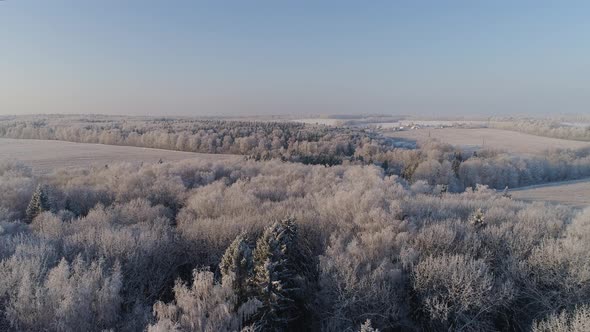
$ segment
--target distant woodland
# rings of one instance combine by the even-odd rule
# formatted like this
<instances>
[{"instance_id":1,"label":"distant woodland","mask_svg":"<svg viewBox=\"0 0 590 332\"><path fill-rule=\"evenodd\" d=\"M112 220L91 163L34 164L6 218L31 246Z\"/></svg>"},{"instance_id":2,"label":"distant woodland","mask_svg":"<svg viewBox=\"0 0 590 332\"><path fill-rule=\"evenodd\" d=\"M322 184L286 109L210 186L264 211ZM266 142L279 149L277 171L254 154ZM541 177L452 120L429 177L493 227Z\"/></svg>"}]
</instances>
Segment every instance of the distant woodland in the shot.
<instances>
[{"instance_id":1,"label":"distant woodland","mask_svg":"<svg viewBox=\"0 0 590 332\"><path fill-rule=\"evenodd\" d=\"M585 117L583 122L576 122L575 120L565 121L538 119L508 119L498 118L502 121L496 121L490 122L491 126L496 128L517 131L540 136L583 141L590 141L590 122Z\"/></svg>"},{"instance_id":2,"label":"distant woodland","mask_svg":"<svg viewBox=\"0 0 590 332\"><path fill-rule=\"evenodd\" d=\"M342 164L373 164L382 167L387 175L397 175L412 183L425 182L430 185L441 185L454 192L461 192L480 183L496 189L510 188L555 181L576 179L590 176L590 149L568 150L548 150L544 157L516 156L492 150L483 150L478 153L466 152L449 145L434 141L420 146L406 142L397 142L374 131L351 127L336 127L309 125L292 122L253 122L212 120L139 118L98 116L55 116L38 117L16 117L0 121L0 137L57 140L76 142L135 146L194 152L234 154L243 155L246 159L263 160L279 159L278 160L330 166Z\"/></svg>"}]
</instances>

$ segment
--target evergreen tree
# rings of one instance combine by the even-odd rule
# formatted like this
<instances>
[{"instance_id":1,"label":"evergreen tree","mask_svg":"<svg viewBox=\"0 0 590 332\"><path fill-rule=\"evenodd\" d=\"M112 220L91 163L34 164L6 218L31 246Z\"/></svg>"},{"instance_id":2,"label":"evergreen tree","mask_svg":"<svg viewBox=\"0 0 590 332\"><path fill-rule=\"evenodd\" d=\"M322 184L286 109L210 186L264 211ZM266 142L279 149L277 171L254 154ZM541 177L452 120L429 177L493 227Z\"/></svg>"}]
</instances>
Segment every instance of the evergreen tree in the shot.
<instances>
[{"instance_id":1,"label":"evergreen tree","mask_svg":"<svg viewBox=\"0 0 590 332\"><path fill-rule=\"evenodd\" d=\"M278 331L297 330L298 324L303 324L306 314L305 299L312 296L306 293L311 289L310 285L313 275L309 262L310 255L305 255L297 235L297 228L293 219L289 218L280 222L275 222L272 226L268 227L258 241L253 255L255 264L253 282L256 289L256 295L263 305L256 320L257 329Z\"/></svg>"},{"instance_id":2,"label":"evergreen tree","mask_svg":"<svg viewBox=\"0 0 590 332\"><path fill-rule=\"evenodd\" d=\"M482 208L479 208L472 217L471 222L472 225L479 229L480 228L482 228L486 226L485 219L485 217L481 209Z\"/></svg>"},{"instance_id":3,"label":"evergreen tree","mask_svg":"<svg viewBox=\"0 0 590 332\"><path fill-rule=\"evenodd\" d=\"M463 160L462 161L462 157L460 153L455 153L454 156L454 160L453 158L451 167L453 171L456 176L459 176L460 167Z\"/></svg>"},{"instance_id":4,"label":"evergreen tree","mask_svg":"<svg viewBox=\"0 0 590 332\"><path fill-rule=\"evenodd\" d=\"M28 223L32 222L34 218L44 211L50 210L49 198L47 194L47 189L43 186L40 183L33 194L26 210L26 222Z\"/></svg>"},{"instance_id":5,"label":"evergreen tree","mask_svg":"<svg viewBox=\"0 0 590 332\"><path fill-rule=\"evenodd\" d=\"M372 327L372 324L370 319L368 319L361 325L360 332L379 332L379 330Z\"/></svg>"},{"instance_id":6,"label":"evergreen tree","mask_svg":"<svg viewBox=\"0 0 590 332\"><path fill-rule=\"evenodd\" d=\"M220 271L224 282L227 280L232 283L230 284L238 298L237 304L238 306L247 301L251 291L249 281L253 271L252 251L246 239L242 234L234 240L226 250L219 265Z\"/></svg>"}]
</instances>

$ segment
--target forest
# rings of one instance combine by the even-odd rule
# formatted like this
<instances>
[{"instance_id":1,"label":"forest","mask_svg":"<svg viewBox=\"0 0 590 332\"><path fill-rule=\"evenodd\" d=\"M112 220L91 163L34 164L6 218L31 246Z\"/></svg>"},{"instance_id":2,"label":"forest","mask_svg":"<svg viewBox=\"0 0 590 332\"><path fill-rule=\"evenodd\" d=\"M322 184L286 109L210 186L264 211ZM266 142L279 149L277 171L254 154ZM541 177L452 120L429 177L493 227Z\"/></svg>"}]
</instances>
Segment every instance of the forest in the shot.
<instances>
[{"instance_id":1,"label":"forest","mask_svg":"<svg viewBox=\"0 0 590 332\"><path fill-rule=\"evenodd\" d=\"M40 175L18 161L0 160L0 330L41 331L446 331L587 331L590 324L590 210L513 200L505 188L590 176L590 149L549 151L543 156L520 156L486 148L472 153L433 140L423 144L401 144L374 131L351 127L334 127L285 122L274 122L85 116L8 117L0 121L0 137L59 140L243 155L241 160L211 161L197 158L180 161L135 164L114 163L92 168L68 168Z\"/></svg>"},{"instance_id":2,"label":"forest","mask_svg":"<svg viewBox=\"0 0 590 332\"><path fill-rule=\"evenodd\" d=\"M210 162L189 160L180 162L137 165L117 164L98 169L63 170L43 177L35 177L28 166L13 162L2 162L0 172L0 329L34 331L141 331L412 331L428 330L495 331L584 331L590 323L588 304L590 297L590 214L565 207L520 202L480 184L461 193L441 192L427 183L413 184L374 165L338 165L330 167L273 161Z\"/></svg>"},{"instance_id":3,"label":"forest","mask_svg":"<svg viewBox=\"0 0 590 332\"><path fill-rule=\"evenodd\" d=\"M486 149L475 153L433 140L421 146L415 142L405 142L386 137L376 131L353 127L335 127L288 122L239 121L184 118L123 117L92 115L47 115L43 116L19 116L0 119L0 137L27 139L59 140L75 142L145 147L184 151L243 155L245 159L262 160L277 160L329 166L344 164L349 165L376 165L384 169L387 175L398 175L412 184L425 182L430 185L439 185L453 192L461 192L478 184L483 184L495 189L511 188L556 181L579 179L590 176L590 148L571 150L548 149L544 156L513 155L500 150Z\"/></svg>"},{"instance_id":4,"label":"forest","mask_svg":"<svg viewBox=\"0 0 590 332\"><path fill-rule=\"evenodd\" d=\"M491 126L496 128L517 131L540 136L544 136L565 139L584 141L590 141L590 120L586 117L581 117L570 119L564 121L548 119L522 118L504 118L500 117L490 122Z\"/></svg>"}]
</instances>

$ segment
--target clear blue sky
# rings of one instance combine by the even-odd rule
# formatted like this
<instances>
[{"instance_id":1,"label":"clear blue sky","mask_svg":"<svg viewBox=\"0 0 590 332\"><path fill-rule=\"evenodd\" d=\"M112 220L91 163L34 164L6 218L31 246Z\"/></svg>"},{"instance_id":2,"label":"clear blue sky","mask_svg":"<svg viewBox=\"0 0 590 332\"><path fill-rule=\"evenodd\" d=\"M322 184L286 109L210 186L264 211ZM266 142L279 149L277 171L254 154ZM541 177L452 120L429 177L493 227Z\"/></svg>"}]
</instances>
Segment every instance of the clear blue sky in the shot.
<instances>
[{"instance_id":1,"label":"clear blue sky","mask_svg":"<svg viewBox=\"0 0 590 332\"><path fill-rule=\"evenodd\" d=\"M43 113L80 113L201 115L312 113L384 113L425 115L590 113L590 1L301 1L200 1L102 0L98 1L54 0L0 0L0 114Z\"/></svg>"}]
</instances>

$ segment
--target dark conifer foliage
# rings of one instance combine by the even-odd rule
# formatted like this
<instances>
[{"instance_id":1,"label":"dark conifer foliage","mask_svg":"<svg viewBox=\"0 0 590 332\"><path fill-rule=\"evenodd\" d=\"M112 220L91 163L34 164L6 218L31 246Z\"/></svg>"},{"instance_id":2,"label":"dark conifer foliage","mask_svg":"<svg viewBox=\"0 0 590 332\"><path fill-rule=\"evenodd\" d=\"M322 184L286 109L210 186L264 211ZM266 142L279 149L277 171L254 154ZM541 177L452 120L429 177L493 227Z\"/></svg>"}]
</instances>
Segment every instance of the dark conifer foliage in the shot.
<instances>
[{"instance_id":1,"label":"dark conifer foliage","mask_svg":"<svg viewBox=\"0 0 590 332\"><path fill-rule=\"evenodd\" d=\"M311 299L309 290L312 286L314 275L311 257L304 250L298 236L297 227L293 219L287 218L268 227L257 242L254 254L254 261L255 265L253 281L256 295L263 304L255 326L262 330L301 330L306 328L302 324L309 315L306 304Z\"/></svg>"},{"instance_id":2,"label":"dark conifer foliage","mask_svg":"<svg viewBox=\"0 0 590 332\"><path fill-rule=\"evenodd\" d=\"M29 203L26 210L26 215L25 220L29 223L33 221L38 215L44 211L48 211L50 208L50 206L47 187L39 184L33 194Z\"/></svg>"}]
</instances>

